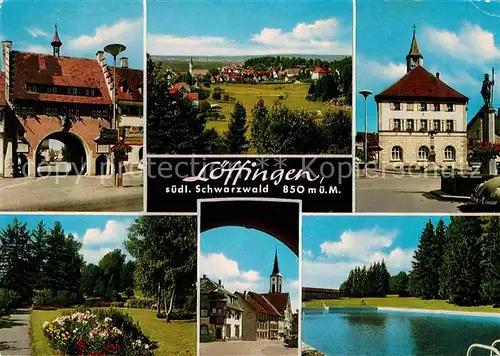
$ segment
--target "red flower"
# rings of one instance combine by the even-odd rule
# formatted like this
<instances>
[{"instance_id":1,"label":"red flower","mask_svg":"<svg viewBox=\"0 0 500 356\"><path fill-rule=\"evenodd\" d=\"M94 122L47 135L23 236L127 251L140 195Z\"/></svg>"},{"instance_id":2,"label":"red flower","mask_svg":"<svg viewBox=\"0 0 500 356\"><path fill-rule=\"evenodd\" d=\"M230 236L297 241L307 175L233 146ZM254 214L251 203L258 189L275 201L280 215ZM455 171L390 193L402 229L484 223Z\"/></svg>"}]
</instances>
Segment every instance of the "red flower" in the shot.
<instances>
[{"instance_id":1,"label":"red flower","mask_svg":"<svg viewBox=\"0 0 500 356\"><path fill-rule=\"evenodd\" d=\"M77 343L76 346L78 351L81 352L85 350L88 345L88 344L84 339L80 339Z\"/></svg>"}]
</instances>

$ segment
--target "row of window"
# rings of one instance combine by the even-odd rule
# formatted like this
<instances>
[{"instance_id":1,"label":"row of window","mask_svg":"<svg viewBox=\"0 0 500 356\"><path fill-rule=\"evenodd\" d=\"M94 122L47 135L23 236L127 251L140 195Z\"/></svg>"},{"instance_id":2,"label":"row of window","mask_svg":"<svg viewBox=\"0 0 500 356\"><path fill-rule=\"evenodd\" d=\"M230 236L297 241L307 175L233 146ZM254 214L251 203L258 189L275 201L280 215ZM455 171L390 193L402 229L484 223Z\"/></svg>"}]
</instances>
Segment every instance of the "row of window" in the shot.
<instances>
[{"instance_id":1,"label":"row of window","mask_svg":"<svg viewBox=\"0 0 500 356\"><path fill-rule=\"evenodd\" d=\"M428 146L421 146L418 151L417 159L420 161L428 161L430 157L431 151ZM393 161L403 161L403 151L402 147L398 146L393 146L391 153L391 157ZM456 149L452 146L447 146L444 150L444 154L445 158L444 159L448 161L456 161Z\"/></svg>"},{"instance_id":2,"label":"row of window","mask_svg":"<svg viewBox=\"0 0 500 356\"><path fill-rule=\"evenodd\" d=\"M46 107L43 111L44 115L51 116L56 116L62 114L66 111L67 114L73 116L80 116L80 108L75 108L65 109L54 107ZM34 115L37 113L34 107L26 106L15 106L15 113L21 115ZM92 116L107 116L108 114L107 109L92 109Z\"/></svg>"},{"instance_id":3,"label":"row of window","mask_svg":"<svg viewBox=\"0 0 500 356\"><path fill-rule=\"evenodd\" d=\"M231 325L226 325L226 338L231 338ZM235 325L235 337L238 338L240 337L240 329L239 325Z\"/></svg>"},{"instance_id":4,"label":"row of window","mask_svg":"<svg viewBox=\"0 0 500 356\"><path fill-rule=\"evenodd\" d=\"M414 131L416 130L427 131L431 129L435 131L448 131L450 132L456 130L455 124L455 120L440 120L436 119L432 120L432 128L429 122L431 120L423 119L418 120L414 119L392 119L392 130L395 131L404 131L402 130ZM417 129L416 124L419 123L419 127Z\"/></svg>"},{"instance_id":5,"label":"row of window","mask_svg":"<svg viewBox=\"0 0 500 356\"><path fill-rule=\"evenodd\" d=\"M402 111L404 106L407 111L413 111L416 109L419 111L434 111L438 112L440 111L451 112L455 111L455 105L450 103L445 104L437 103L411 103L391 102L391 110L398 111Z\"/></svg>"},{"instance_id":6,"label":"row of window","mask_svg":"<svg viewBox=\"0 0 500 356\"><path fill-rule=\"evenodd\" d=\"M90 96L94 97L99 95L99 89L82 88L61 86L40 85L34 84L27 84L27 91L33 93L45 93L54 94L69 95Z\"/></svg>"}]
</instances>

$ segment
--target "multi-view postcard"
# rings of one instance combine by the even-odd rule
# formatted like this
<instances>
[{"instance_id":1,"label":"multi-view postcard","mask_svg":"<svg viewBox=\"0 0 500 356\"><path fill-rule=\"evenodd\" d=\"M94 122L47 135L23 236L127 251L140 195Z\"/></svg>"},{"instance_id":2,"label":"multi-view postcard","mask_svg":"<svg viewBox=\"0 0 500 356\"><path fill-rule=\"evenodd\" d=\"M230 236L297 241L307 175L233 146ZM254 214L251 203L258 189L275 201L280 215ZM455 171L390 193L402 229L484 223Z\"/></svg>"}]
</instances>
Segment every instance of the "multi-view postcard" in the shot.
<instances>
[{"instance_id":1,"label":"multi-view postcard","mask_svg":"<svg viewBox=\"0 0 500 356\"><path fill-rule=\"evenodd\" d=\"M0 76L1 137L0 142L0 211L142 211L143 143L143 7L142 2L50 2L27 6L26 2L4 1L1 8L2 64Z\"/></svg>"},{"instance_id":2,"label":"multi-view postcard","mask_svg":"<svg viewBox=\"0 0 500 356\"><path fill-rule=\"evenodd\" d=\"M498 21L500 10L498 3L425 1L421 2L377 2L363 1L357 5L357 61L356 164L358 168L356 190L356 210L363 212L439 212L443 213L480 212L497 210L499 186L497 156L500 148L497 144L498 124L498 90L495 90L495 71L498 64ZM380 27L381 17L393 19L390 26Z\"/></svg>"}]
</instances>

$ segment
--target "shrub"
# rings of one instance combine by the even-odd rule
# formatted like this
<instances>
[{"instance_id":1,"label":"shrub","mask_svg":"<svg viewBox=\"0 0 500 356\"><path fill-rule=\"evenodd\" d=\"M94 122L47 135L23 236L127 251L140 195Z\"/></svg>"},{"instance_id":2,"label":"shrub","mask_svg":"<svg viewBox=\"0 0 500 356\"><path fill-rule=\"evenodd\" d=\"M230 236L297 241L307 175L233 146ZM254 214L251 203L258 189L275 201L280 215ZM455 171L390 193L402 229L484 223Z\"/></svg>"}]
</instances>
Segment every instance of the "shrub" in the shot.
<instances>
[{"instance_id":1,"label":"shrub","mask_svg":"<svg viewBox=\"0 0 500 356\"><path fill-rule=\"evenodd\" d=\"M189 311L182 309L174 309L170 314L170 320L189 320L196 319L196 312ZM157 317L161 319L163 319L167 316L165 312L161 312Z\"/></svg>"},{"instance_id":2,"label":"shrub","mask_svg":"<svg viewBox=\"0 0 500 356\"><path fill-rule=\"evenodd\" d=\"M220 100L222 95L221 92L222 94L222 89L218 87L214 88L214 90L212 94L212 98L215 100Z\"/></svg>"},{"instance_id":3,"label":"shrub","mask_svg":"<svg viewBox=\"0 0 500 356\"><path fill-rule=\"evenodd\" d=\"M8 289L0 289L0 311L9 311L19 306L20 300L20 294L15 291Z\"/></svg>"},{"instance_id":4,"label":"shrub","mask_svg":"<svg viewBox=\"0 0 500 356\"><path fill-rule=\"evenodd\" d=\"M49 289L42 289L40 290L34 290L33 303L34 306L48 306L53 304L53 298L52 291Z\"/></svg>"},{"instance_id":5,"label":"shrub","mask_svg":"<svg viewBox=\"0 0 500 356\"><path fill-rule=\"evenodd\" d=\"M150 356L157 347L156 342L151 340L143 334L138 324L127 314L114 309L97 309L91 310L79 307L75 312L68 313L50 322L46 321L43 325L43 333L48 339L51 345L56 351L69 355L127 355Z\"/></svg>"},{"instance_id":6,"label":"shrub","mask_svg":"<svg viewBox=\"0 0 500 356\"><path fill-rule=\"evenodd\" d=\"M127 298L132 298L134 296L134 292L133 288L129 287L127 287L124 293L125 294Z\"/></svg>"},{"instance_id":7,"label":"shrub","mask_svg":"<svg viewBox=\"0 0 500 356\"><path fill-rule=\"evenodd\" d=\"M199 107L200 112L205 113L203 112L207 112L211 110L211 106L209 102L206 100L201 100L200 99L198 109Z\"/></svg>"},{"instance_id":8,"label":"shrub","mask_svg":"<svg viewBox=\"0 0 500 356\"><path fill-rule=\"evenodd\" d=\"M230 101L230 95L228 93L224 93L223 98L224 101Z\"/></svg>"},{"instance_id":9,"label":"shrub","mask_svg":"<svg viewBox=\"0 0 500 356\"><path fill-rule=\"evenodd\" d=\"M112 302L111 305L111 307L116 307L120 308L124 307L124 304L126 303L122 302Z\"/></svg>"},{"instance_id":10,"label":"shrub","mask_svg":"<svg viewBox=\"0 0 500 356\"><path fill-rule=\"evenodd\" d=\"M150 309L152 305L156 304L156 300L152 299L142 298L135 298L127 301L126 306L126 307L131 308L139 308Z\"/></svg>"}]
</instances>

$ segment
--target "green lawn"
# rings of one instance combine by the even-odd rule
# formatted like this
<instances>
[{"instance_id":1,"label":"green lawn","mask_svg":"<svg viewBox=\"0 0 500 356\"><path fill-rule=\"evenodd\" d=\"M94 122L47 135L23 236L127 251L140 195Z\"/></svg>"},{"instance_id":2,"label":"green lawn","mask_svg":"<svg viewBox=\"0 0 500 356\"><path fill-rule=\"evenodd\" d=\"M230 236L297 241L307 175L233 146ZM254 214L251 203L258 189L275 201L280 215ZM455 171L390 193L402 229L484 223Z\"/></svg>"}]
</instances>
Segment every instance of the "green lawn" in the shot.
<instances>
[{"instance_id":1,"label":"green lawn","mask_svg":"<svg viewBox=\"0 0 500 356\"><path fill-rule=\"evenodd\" d=\"M251 108L261 96L267 106L271 106L280 96L284 96L283 105L292 109L302 108L309 111L314 111L335 108L321 102L307 101L306 98L310 84L261 84L257 85L247 84L212 84L210 91L213 92L214 88L219 87L242 104L245 108L247 112L247 118L250 123L251 119ZM234 104L233 102L215 101L210 96L209 101L212 104L218 103L221 107L220 113L226 116L226 120L222 121L211 121L207 123L207 128L215 127L220 133L226 130Z\"/></svg>"},{"instance_id":2,"label":"green lawn","mask_svg":"<svg viewBox=\"0 0 500 356\"><path fill-rule=\"evenodd\" d=\"M330 300L316 300L305 302L305 307L316 307L321 308L323 305L335 307L360 307L363 299L365 302L365 306L404 308L417 309L444 310L456 311L479 312L483 312L500 313L500 309L489 306L465 307L461 307L450 304L443 300L423 300L419 298L401 298L397 296L391 295L385 298L346 298Z\"/></svg>"},{"instance_id":3,"label":"green lawn","mask_svg":"<svg viewBox=\"0 0 500 356\"><path fill-rule=\"evenodd\" d=\"M179 355L192 356L196 355L196 321L174 321L167 325L164 320L156 318L155 312L147 309L136 309L120 308L120 310L127 313L137 320L144 334L153 340L158 342L159 347L155 354L160 356L173 355ZM31 336L33 355L52 355L53 351L50 346L42 331L42 326L43 322L53 320L62 314L66 309L61 309L54 311L33 310L31 316Z\"/></svg>"}]
</instances>

